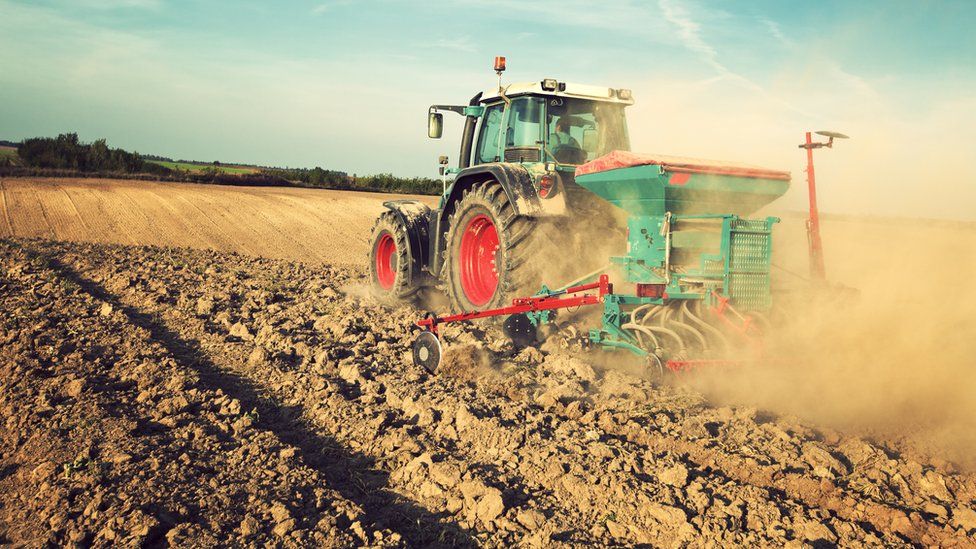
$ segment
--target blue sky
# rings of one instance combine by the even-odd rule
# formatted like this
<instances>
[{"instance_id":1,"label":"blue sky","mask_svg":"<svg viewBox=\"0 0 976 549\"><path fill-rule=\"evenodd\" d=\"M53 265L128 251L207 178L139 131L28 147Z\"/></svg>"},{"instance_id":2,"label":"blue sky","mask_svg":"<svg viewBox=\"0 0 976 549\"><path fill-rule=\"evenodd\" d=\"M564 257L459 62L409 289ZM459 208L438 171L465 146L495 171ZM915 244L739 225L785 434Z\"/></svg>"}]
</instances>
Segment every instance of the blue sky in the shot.
<instances>
[{"instance_id":1,"label":"blue sky","mask_svg":"<svg viewBox=\"0 0 976 549\"><path fill-rule=\"evenodd\" d=\"M792 170L796 184L802 182L803 158L795 147L806 129L836 129L855 138L818 157L826 211L976 219L976 172L972 160L976 135L976 2L871 2L693 1L621 2L478 0L443 2L88 0L0 1L0 138L15 139L75 130L85 139L107 137L111 145L174 157L308 167L316 165L358 173L391 172L402 175L433 175L437 154L456 156L458 120L448 119L448 131L441 142L425 138L425 110L430 103L461 102L495 82L490 66L494 54L509 57L508 82L546 77L633 89L638 103L632 108L630 127L635 150L746 161ZM802 193L792 191L785 205L802 207ZM938 185L938 200L919 200Z\"/></svg>"}]
</instances>

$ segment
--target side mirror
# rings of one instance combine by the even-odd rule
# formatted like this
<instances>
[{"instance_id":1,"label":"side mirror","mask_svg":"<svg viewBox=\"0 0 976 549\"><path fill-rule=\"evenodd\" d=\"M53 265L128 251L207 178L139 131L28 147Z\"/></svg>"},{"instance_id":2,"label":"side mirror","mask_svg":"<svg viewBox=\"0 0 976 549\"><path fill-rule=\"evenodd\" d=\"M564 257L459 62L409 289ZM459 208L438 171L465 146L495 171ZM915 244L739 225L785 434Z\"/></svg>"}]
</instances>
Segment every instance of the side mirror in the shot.
<instances>
[{"instance_id":1,"label":"side mirror","mask_svg":"<svg viewBox=\"0 0 976 549\"><path fill-rule=\"evenodd\" d=\"M436 139L441 138L443 130L443 114L439 113L431 112L428 119L428 137Z\"/></svg>"}]
</instances>

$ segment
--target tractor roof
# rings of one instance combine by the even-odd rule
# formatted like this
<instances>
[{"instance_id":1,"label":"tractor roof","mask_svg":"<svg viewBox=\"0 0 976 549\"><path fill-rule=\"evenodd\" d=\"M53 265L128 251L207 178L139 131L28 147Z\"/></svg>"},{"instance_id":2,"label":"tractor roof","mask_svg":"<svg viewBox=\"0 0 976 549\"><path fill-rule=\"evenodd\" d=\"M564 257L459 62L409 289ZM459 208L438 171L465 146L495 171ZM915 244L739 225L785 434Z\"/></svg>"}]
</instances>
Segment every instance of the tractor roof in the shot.
<instances>
[{"instance_id":1,"label":"tractor roof","mask_svg":"<svg viewBox=\"0 0 976 549\"><path fill-rule=\"evenodd\" d=\"M634 102L629 90L622 90L626 94L620 94L621 90L612 88L582 84L559 82L547 78L549 83L556 82L555 86L549 85L544 87L544 81L513 83L504 87L506 97L513 97L530 94L537 95L581 98L630 105ZM482 95L481 102L489 102L500 97L498 88L486 90Z\"/></svg>"}]
</instances>

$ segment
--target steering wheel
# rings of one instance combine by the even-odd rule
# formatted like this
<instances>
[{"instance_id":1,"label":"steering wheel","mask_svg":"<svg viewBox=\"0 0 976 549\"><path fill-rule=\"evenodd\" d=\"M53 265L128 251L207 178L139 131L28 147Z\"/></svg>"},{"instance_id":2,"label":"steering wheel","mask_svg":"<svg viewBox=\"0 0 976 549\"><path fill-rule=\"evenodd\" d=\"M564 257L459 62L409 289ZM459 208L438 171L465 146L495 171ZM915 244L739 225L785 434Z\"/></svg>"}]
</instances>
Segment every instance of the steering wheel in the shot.
<instances>
[{"instance_id":1,"label":"steering wheel","mask_svg":"<svg viewBox=\"0 0 976 549\"><path fill-rule=\"evenodd\" d=\"M567 143L562 145L558 145L552 150L552 154L557 162L569 164L583 164L586 160L586 152L580 148Z\"/></svg>"}]
</instances>

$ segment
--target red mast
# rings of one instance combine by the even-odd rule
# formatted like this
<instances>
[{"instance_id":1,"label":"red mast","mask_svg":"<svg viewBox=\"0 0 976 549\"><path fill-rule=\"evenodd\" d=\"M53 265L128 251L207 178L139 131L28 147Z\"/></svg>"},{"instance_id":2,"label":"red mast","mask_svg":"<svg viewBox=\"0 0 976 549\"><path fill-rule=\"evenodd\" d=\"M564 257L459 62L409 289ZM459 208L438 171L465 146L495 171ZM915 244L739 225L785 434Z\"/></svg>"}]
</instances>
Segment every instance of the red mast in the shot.
<instances>
[{"instance_id":1,"label":"red mast","mask_svg":"<svg viewBox=\"0 0 976 549\"><path fill-rule=\"evenodd\" d=\"M807 176L809 199L809 215L807 223L810 269L810 274L812 279L819 282L824 282L826 278L822 241L820 232L819 213L817 204L815 174L813 159L813 150L822 147L832 148L834 138L848 138L848 136L836 132L824 131L819 131L815 133L829 138L827 142L812 142L812 132L805 132L805 142L798 147L806 149L807 157Z\"/></svg>"}]
</instances>

